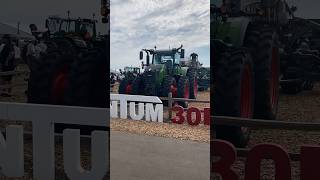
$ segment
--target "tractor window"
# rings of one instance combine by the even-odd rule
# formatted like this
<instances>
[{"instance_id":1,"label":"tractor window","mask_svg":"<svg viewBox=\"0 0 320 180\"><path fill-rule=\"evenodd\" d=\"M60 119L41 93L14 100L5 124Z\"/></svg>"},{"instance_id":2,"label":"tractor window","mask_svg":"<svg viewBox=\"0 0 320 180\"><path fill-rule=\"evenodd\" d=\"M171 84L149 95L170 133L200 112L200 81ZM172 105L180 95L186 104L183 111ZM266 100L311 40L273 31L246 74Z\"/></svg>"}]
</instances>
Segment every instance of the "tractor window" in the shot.
<instances>
[{"instance_id":1,"label":"tractor window","mask_svg":"<svg viewBox=\"0 0 320 180\"><path fill-rule=\"evenodd\" d=\"M68 23L65 21L64 20L61 24L61 26L60 31L67 32L68 32Z\"/></svg>"},{"instance_id":2,"label":"tractor window","mask_svg":"<svg viewBox=\"0 0 320 180\"><path fill-rule=\"evenodd\" d=\"M175 59L174 63L177 64L181 63L180 62L180 57L181 59L180 54L176 53L175 55Z\"/></svg>"},{"instance_id":3,"label":"tractor window","mask_svg":"<svg viewBox=\"0 0 320 180\"><path fill-rule=\"evenodd\" d=\"M167 55L155 54L153 63L156 64L162 64L169 60L171 60L173 63L174 57L170 55Z\"/></svg>"},{"instance_id":4,"label":"tractor window","mask_svg":"<svg viewBox=\"0 0 320 180\"><path fill-rule=\"evenodd\" d=\"M71 22L70 22L69 27L68 31L69 30L68 32L76 32L76 25L74 21L73 21Z\"/></svg>"},{"instance_id":5,"label":"tractor window","mask_svg":"<svg viewBox=\"0 0 320 180\"><path fill-rule=\"evenodd\" d=\"M63 21L61 25L61 31L68 32L68 33L71 32L75 32L75 30L76 26L74 21Z\"/></svg>"},{"instance_id":6,"label":"tractor window","mask_svg":"<svg viewBox=\"0 0 320 180\"><path fill-rule=\"evenodd\" d=\"M92 37L93 35L94 28L93 24L88 23L84 23L82 24L81 24L80 28L80 32L83 33L89 33Z\"/></svg>"},{"instance_id":7,"label":"tractor window","mask_svg":"<svg viewBox=\"0 0 320 180\"><path fill-rule=\"evenodd\" d=\"M60 21L61 20L55 19L48 19L48 29L51 33L55 33L59 31Z\"/></svg>"}]
</instances>

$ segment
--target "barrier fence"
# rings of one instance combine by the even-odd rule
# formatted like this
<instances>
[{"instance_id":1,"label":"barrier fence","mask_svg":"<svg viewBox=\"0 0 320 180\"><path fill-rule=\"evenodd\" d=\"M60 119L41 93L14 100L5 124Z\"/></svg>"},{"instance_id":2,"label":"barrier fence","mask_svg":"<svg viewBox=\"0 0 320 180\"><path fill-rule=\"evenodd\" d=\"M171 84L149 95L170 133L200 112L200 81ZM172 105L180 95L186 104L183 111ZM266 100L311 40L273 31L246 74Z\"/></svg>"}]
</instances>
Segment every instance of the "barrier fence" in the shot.
<instances>
[{"instance_id":1,"label":"barrier fence","mask_svg":"<svg viewBox=\"0 0 320 180\"><path fill-rule=\"evenodd\" d=\"M15 70L17 71L10 71L4 72L0 72L0 78L4 76L9 76L9 75L17 77L15 76L25 76L23 75L29 76L30 72L31 71L19 71ZM23 86L27 86L28 84L28 82L17 83L13 82L13 83L5 85L0 84L0 90L10 88L18 87Z\"/></svg>"},{"instance_id":2,"label":"barrier fence","mask_svg":"<svg viewBox=\"0 0 320 180\"><path fill-rule=\"evenodd\" d=\"M16 125L10 125L6 127L6 141L1 134L0 136L1 166L0 173L7 177L24 177L24 163L23 136L32 134L33 162L33 173L34 179L45 180L55 179L55 145L54 136L63 136L63 146L65 171L70 179L100 179L105 175L108 168L108 148L109 136L107 132L99 131L94 131L91 136L92 156L92 166L94 166L91 171L83 171L79 160L80 156L80 130L68 129L59 135L54 133L54 124L60 123L90 126L109 127L109 110L102 108L74 107L50 105L27 104L15 103L6 103L0 102L0 120L18 122L32 122L32 132L25 132L22 126Z\"/></svg>"},{"instance_id":3,"label":"barrier fence","mask_svg":"<svg viewBox=\"0 0 320 180\"><path fill-rule=\"evenodd\" d=\"M167 108L169 116L168 115L168 120L169 122L172 118L172 111L173 113L172 109L175 102L183 101L185 102L200 103L209 104L210 107L210 101L206 100L189 99L181 98L173 98L172 93L170 93L169 92L168 97L161 97L159 98L163 101L167 101L168 103L168 108ZM186 107L185 110L187 110ZM202 109L201 111L203 111Z\"/></svg>"},{"instance_id":4,"label":"barrier fence","mask_svg":"<svg viewBox=\"0 0 320 180\"><path fill-rule=\"evenodd\" d=\"M275 120L267 120L249 119L243 118L229 117L217 116L213 116L213 125L223 125L230 126L245 127L249 127L255 129L276 129L289 130L310 131L320 131L320 123L314 123L292 122L287 122ZM243 148L236 148L238 156L242 157L246 157L249 151L249 149ZM291 160L295 161L299 161L300 159L300 154L296 153L288 153Z\"/></svg>"}]
</instances>

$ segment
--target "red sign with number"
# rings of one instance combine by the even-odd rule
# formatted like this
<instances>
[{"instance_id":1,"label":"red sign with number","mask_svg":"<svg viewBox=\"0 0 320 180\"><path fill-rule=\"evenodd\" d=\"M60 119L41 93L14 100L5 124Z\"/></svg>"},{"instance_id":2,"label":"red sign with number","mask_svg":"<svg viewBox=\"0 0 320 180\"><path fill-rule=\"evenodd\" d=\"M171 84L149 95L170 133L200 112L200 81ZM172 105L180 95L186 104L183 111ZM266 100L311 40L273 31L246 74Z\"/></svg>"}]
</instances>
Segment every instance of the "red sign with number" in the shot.
<instances>
[{"instance_id":1,"label":"red sign with number","mask_svg":"<svg viewBox=\"0 0 320 180\"><path fill-rule=\"evenodd\" d=\"M263 159L272 159L275 164L275 180L291 180L291 168L290 159L287 151L280 146L275 144L258 144L251 149L248 154L245 165L245 180L253 180L260 179L260 164ZM223 179L234 180L239 180L239 175L232 169L232 165L236 162L237 154L235 147L230 143L225 141L219 140L213 140L211 146L211 152L212 157L221 157L217 162L212 162L211 171L213 173L219 174ZM320 179L320 173L318 163L320 160L320 146L302 146L301 150L300 159L300 168L301 172L300 174L301 180L305 180Z\"/></svg>"},{"instance_id":2,"label":"red sign with number","mask_svg":"<svg viewBox=\"0 0 320 180\"><path fill-rule=\"evenodd\" d=\"M210 108L204 108L203 112L199 109L194 107L189 108L186 112L183 107L179 106L176 106L172 108L172 111L175 112L175 117L174 117L170 120L174 123L178 124L182 124L186 122L190 125L192 126L196 126L200 124L202 120L202 116L203 118L203 124L206 125L210 125ZM193 114L194 116L196 118L193 118Z\"/></svg>"}]
</instances>

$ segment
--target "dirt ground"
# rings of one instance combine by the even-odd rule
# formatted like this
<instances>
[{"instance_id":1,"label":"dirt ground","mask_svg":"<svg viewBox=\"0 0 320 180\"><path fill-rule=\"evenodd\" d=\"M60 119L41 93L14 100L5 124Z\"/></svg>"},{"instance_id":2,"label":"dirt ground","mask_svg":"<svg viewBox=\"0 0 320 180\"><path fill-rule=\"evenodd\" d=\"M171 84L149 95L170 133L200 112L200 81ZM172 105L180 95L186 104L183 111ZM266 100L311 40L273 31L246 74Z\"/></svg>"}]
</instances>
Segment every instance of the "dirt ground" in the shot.
<instances>
[{"instance_id":1,"label":"dirt ground","mask_svg":"<svg viewBox=\"0 0 320 180\"><path fill-rule=\"evenodd\" d=\"M305 91L299 94L295 95L289 95L281 94L279 104L278 120L293 122L309 122L320 123L320 84L317 84L313 91ZM291 131L283 130L269 130L255 130L251 133L249 144L249 148L257 144L262 143L273 143L278 144L288 150L288 152L299 153L301 145L307 145L305 144L316 145L320 145L320 132ZM264 161L262 164L262 174L261 179L274 179L274 163L271 161ZM292 179L296 180L300 179L299 162L291 162L292 172ZM244 171L244 165L245 159L240 158L238 162L234 166L235 170L243 177Z\"/></svg>"},{"instance_id":2,"label":"dirt ground","mask_svg":"<svg viewBox=\"0 0 320 180\"><path fill-rule=\"evenodd\" d=\"M123 120L119 119L111 119L111 125L110 123L111 130L137 134L155 136L175 138L185 140L190 140L209 143L210 139L210 127L203 125L203 123L196 127L192 127L185 123L184 125L169 123L153 123L142 121ZM197 100L210 100L210 91L202 91L204 92L199 92ZM202 109L206 107L210 107L210 104L206 103L189 103L189 107L196 107L202 110ZM118 85L117 83L112 89L112 93L117 93ZM168 119L168 113L164 110L164 119Z\"/></svg>"}]
</instances>

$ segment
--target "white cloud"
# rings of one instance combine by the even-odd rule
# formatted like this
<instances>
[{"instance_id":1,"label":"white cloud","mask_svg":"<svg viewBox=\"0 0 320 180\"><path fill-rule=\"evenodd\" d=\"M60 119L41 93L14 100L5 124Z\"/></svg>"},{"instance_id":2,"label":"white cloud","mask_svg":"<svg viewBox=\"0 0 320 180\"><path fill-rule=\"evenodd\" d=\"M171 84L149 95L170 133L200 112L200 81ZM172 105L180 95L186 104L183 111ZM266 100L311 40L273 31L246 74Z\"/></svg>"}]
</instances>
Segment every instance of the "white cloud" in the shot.
<instances>
[{"instance_id":1,"label":"white cloud","mask_svg":"<svg viewBox=\"0 0 320 180\"><path fill-rule=\"evenodd\" d=\"M111 0L111 68L122 68L126 66L132 65L136 66L140 65L138 58L139 51L143 48L152 48L156 45L160 49L179 46L183 44L186 50L191 49L196 49L202 47L209 46L210 40L210 5L208 0L130 0Z\"/></svg>"}]
</instances>

